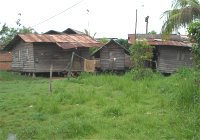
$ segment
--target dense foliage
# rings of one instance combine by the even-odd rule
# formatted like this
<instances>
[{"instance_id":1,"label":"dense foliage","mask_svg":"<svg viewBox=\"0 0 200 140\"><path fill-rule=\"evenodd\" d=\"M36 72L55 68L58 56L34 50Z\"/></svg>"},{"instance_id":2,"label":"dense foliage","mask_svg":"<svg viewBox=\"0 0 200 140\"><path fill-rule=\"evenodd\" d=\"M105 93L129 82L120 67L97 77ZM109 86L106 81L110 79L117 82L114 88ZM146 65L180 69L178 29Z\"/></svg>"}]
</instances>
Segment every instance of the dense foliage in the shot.
<instances>
[{"instance_id":1,"label":"dense foliage","mask_svg":"<svg viewBox=\"0 0 200 140\"><path fill-rule=\"evenodd\" d=\"M137 40L132 46L131 44L130 51L131 55L134 69L138 69L143 68L145 67L144 62L147 61L151 61L151 60L153 56L153 49L154 47L149 45L147 41L145 40Z\"/></svg>"},{"instance_id":2,"label":"dense foliage","mask_svg":"<svg viewBox=\"0 0 200 140\"><path fill-rule=\"evenodd\" d=\"M151 70L146 68L145 64L150 63L152 61L153 53L153 49L154 47L149 45L147 41L145 40L137 40L132 46L131 44L130 51L131 57L133 64L133 78L136 79L144 78L145 76L153 74Z\"/></svg>"},{"instance_id":3,"label":"dense foliage","mask_svg":"<svg viewBox=\"0 0 200 140\"><path fill-rule=\"evenodd\" d=\"M200 69L200 21L196 21L198 22L194 22L190 24L189 23L188 32L192 42L196 44L193 44L192 50L193 56L193 60L194 58L196 68Z\"/></svg>"}]
</instances>

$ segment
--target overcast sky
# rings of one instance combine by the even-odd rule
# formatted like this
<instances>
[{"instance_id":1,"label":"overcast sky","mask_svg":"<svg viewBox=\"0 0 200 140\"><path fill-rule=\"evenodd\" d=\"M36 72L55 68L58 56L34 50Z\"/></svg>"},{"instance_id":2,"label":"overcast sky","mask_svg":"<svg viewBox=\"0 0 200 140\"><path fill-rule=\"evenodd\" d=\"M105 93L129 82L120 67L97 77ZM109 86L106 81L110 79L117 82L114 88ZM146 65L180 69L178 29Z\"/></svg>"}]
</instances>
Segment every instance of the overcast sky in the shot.
<instances>
[{"instance_id":1,"label":"overcast sky","mask_svg":"<svg viewBox=\"0 0 200 140\"><path fill-rule=\"evenodd\" d=\"M62 31L68 28L76 29L82 31L85 29L90 30L91 34L97 33L95 37L111 37L122 38L126 39L129 33L134 33L135 27L135 15L136 7L138 10L138 26L137 33L145 33L146 29L144 17L149 16L149 31L155 30L158 33L160 33L161 27L163 22L160 18L162 13L167 10L170 9L172 0L84 0L79 4L67 11L42 24L35 26L33 26L53 16L77 3L82 0L1 0L0 17L0 23L6 23L10 26L15 26L15 21L19 18L18 13L21 13L21 21L22 25L33 27L39 33L48 31L49 30L53 30ZM87 9L90 9L88 14Z\"/></svg>"}]
</instances>

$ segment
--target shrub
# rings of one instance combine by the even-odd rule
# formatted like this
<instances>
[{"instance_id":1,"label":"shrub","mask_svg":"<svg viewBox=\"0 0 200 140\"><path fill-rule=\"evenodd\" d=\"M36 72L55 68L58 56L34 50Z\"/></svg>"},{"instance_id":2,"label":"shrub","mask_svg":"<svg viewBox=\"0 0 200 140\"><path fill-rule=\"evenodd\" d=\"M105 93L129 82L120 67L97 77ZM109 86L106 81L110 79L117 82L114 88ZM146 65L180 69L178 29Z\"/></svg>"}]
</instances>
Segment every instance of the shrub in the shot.
<instances>
[{"instance_id":1,"label":"shrub","mask_svg":"<svg viewBox=\"0 0 200 140\"><path fill-rule=\"evenodd\" d=\"M146 76L149 76L151 72L150 70L146 70L145 62L150 62L153 56L153 49L154 47L149 45L146 40L137 40L130 48L131 55L133 64L133 69L134 67L133 74L133 79L142 79Z\"/></svg>"},{"instance_id":2,"label":"shrub","mask_svg":"<svg viewBox=\"0 0 200 140\"><path fill-rule=\"evenodd\" d=\"M144 65L145 61L151 61L151 60L153 56L153 49L154 47L149 45L147 41L145 40L137 40L130 48L131 55L133 63L133 65L134 69L138 69L143 68L146 66Z\"/></svg>"}]
</instances>

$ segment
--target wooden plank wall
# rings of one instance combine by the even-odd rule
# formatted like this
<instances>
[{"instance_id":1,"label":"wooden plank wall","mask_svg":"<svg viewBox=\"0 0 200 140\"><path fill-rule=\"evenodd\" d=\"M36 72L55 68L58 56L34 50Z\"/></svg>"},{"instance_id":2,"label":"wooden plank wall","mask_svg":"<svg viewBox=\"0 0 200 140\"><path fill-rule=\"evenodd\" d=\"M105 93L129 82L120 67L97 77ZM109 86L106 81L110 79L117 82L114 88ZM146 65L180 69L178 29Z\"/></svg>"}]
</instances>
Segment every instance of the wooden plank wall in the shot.
<instances>
[{"instance_id":1,"label":"wooden plank wall","mask_svg":"<svg viewBox=\"0 0 200 140\"><path fill-rule=\"evenodd\" d=\"M12 65L12 69L13 71L28 72L34 72L35 70L34 61L33 48L33 44L31 43L27 43L21 42L17 44L12 51L12 59L13 57Z\"/></svg>"},{"instance_id":2,"label":"wooden plank wall","mask_svg":"<svg viewBox=\"0 0 200 140\"><path fill-rule=\"evenodd\" d=\"M183 67L191 67L192 65L192 55L190 50L191 49L187 47L183 47L165 46L160 46L159 48L158 46L159 55L158 57L157 68L160 72L165 73L171 73L175 72L178 68Z\"/></svg>"},{"instance_id":3,"label":"wooden plank wall","mask_svg":"<svg viewBox=\"0 0 200 140\"><path fill-rule=\"evenodd\" d=\"M53 67L53 72L59 72L66 71L66 69L70 62L72 54L72 52L74 52L79 55L85 58L86 58L89 56L89 52L88 48L70 49L64 50L56 45L57 44L49 43L35 43L34 46L35 64L36 73L37 72L49 72L50 66L52 63ZM75 55L72 67L72 71L83 71L84 63L84 59L80 58Z\"/></svg>"},{"instance_id":4,"label":"wooden plank wall","mask_svg":"<svg viewBox=\"0 0 200 140\"><path fill-rule=\"evenodd\" d=\"M7 71L11 70L12 56L11 52L8 52L0 51L0 70L9 70Z\"/></svg>"},{"instance_id":5,"label":"wooden plank wall","mask_svg":"<svg viewBox=\"0 0 200 140\"><path fill-rule=\"evenodd\" d=\"M125 54L125 68L127 69L131 69L133 66L132 62L131 57L130 55Z\"/></svg>"},{"instance_id":6,"label":"wooden plank wall","mask_svg":"<svg viewBox=\"0 0 200 140\"><path fill-rule=\"evenodd\" d=\"M100 52L100 59L101 69L104 70L124 70L125 68L125 54L124 49L119 47L113 46L105 46ZM113 57L117 59L114 61Z\"/></svg>"}]
</instances>

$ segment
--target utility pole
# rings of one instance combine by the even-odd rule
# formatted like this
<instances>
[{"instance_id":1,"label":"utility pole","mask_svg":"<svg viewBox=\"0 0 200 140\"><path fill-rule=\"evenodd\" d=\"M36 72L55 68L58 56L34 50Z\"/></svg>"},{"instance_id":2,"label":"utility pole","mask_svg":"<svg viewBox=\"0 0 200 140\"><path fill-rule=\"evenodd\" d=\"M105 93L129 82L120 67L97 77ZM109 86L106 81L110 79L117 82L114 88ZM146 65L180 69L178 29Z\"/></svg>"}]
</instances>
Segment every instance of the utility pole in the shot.
<instances>
[{"instance_id":1,"label":"utility pole","mask_svg":"<svg viewBox=\"0 0 200 140\"><path fill-rule=\"evenodd\" d=\"M137 35L137 10L136 8L136 13L135 26L135 43L137 38L137 37L136 33Z\"/></svg>"},{"instance_id":2,"label":"utility pole","mask_svg":"<svg viewBox=\"0 0 200 140\"><path fill-rule=\"evenodd\" d=\"M149 16L147 16L146 18L145 16L146 28L146 34L148 34L148 22Z\"/></svg>"},{"instance_id":3,"label":"utility pole","mask_svg":"<svg viewBox=\"0 0 200 140\"><path fill-rule=\"evenodd\" d=\"M85 10L87 11L88 19L88 35L90 35L90 29L89 16L89 11L90 13L89 9Z\"/></svg>"}]
</instances>

